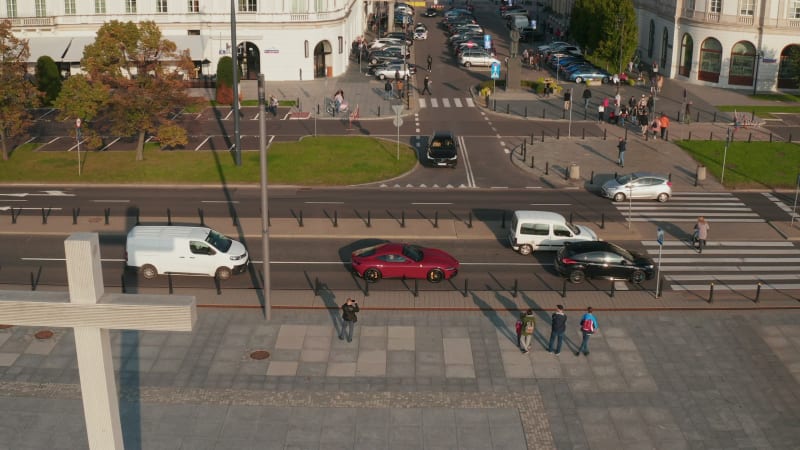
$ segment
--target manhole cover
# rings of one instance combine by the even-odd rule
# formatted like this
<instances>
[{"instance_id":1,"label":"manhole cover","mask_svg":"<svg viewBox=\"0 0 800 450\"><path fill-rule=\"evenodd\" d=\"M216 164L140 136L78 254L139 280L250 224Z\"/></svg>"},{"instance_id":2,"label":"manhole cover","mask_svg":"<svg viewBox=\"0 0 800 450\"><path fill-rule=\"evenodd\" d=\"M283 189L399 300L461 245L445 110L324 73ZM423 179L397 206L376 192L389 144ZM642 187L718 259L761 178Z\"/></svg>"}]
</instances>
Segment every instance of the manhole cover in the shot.
<instances>
[{"instance_id":1,"label":"manhole cover","mask_svg":"<svg viewBox=\"0 0 800 450\"><path fill-rule=\"evenodd\" d=\"M36 339L43 340L49 339L53 337L54 333L52 331L48 330L43 330L39 331L34 335Z\"/></svg>"},{"instance_id":2,"label":"manhole cover","mask_svg":"<svg viewBox=\"0 0 800 450\"><path fill-rule=\"evenodd\" d=\"M260 350L256 351L254 351L250 353L250 358L256 360L263 360L269 358L270 354L268 351Z\"/></svg>"}]
</instances>

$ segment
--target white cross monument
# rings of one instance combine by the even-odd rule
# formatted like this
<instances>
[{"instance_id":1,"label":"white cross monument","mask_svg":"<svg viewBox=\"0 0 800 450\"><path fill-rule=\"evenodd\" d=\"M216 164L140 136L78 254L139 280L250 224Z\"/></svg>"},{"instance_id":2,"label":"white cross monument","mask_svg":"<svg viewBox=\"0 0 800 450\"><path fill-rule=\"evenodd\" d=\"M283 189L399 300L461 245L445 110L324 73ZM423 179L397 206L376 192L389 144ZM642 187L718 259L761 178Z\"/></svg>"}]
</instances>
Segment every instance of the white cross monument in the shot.
<instances>
[{"instance_id":1,"label":"white cross monument","mask_svg":"<svg viewBox=\"0 0 800 450\"><path fill-rule=\"evenodd\" d=\"M69 292L0 291L0 323L27 326L72 327L74 331L79 372L89 448L95 450L120 450L124 449L109 332L110 329L172 331L191 331L196 320L195 298L190 296L123 294L105 294L103 281L98 233L74 233L64 241Z\"/></svg>"}]
</instances>

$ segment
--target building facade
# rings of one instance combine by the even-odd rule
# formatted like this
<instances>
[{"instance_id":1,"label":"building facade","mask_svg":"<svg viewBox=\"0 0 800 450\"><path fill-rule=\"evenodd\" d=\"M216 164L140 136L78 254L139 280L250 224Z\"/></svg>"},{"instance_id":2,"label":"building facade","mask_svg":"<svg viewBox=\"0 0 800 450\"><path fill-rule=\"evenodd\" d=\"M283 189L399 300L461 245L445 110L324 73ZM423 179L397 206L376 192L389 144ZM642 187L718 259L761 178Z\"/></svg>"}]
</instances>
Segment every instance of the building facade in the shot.
<instances>
[{"instance_id":1,"label":"building facade","mask_svg":"<svg viewBox=\"0 0 800 450\"><path fill-rule=\"evenodd\" d=\"M48 55L60 65L64 74L79 72L84 47L92 43L97 31L103 23L113 20L136 22L150 20L158 24L164 38L175 42L179 50L188 49L195 64L195 78L214 74L220 57L237 55L244 79L255 79L262 72L267 80L305 80L339 75L345 71L348 63L351 43L364 33L368 16L377 3L360 0L236 0L231 1L208 0L0 0L0 18L11 19L13 32L18 38L28 39L31 52L29 62L34 65L39 56ZM231 4L236 10L236 46L231 45Z\"/></svg>"},{"instance_id":2,"label":"building facade","mask_svg":"<svg viewBox=\"0 0 800 450\"><path fill-rule=\"evenodd\" d=\"M793 48L800 52L800 0L632 0L637 14L639 34L638 57L648 64L657 63L662 74L668 77L693 83L719 87L768 91L779 89L796 89L796 79L799 74L786 61ZM537 5L552 16L547 18L548 23L562 26L569 23L569 15L574 4L574 0L538 0Z\"/></svg>"}]
</instances>

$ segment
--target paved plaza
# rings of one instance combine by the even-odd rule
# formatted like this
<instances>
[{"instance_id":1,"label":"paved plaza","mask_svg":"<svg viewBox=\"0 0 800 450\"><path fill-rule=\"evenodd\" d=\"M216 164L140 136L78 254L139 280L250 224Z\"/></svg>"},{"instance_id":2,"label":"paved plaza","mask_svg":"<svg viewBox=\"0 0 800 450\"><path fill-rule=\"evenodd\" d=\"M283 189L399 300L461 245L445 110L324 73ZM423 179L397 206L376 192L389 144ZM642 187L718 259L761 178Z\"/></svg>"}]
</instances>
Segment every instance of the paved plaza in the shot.
<instances>
[{"instance_id":1,"label":"paved plaza","mask_svg":"<svg viewBox=\"0 0 800 450\"><path fill-rule=\"evenodd\" d=\"M515 312L441 312L361 311L352 344L337 339L338 311L276 311L271 322L264 321L258 310L226 310L202 308L193 333L112 332L112 347L119 378L124 439L128 449L355 449L568 449L797 448L800 416L800 327L796 310L597 312L600 330L590 341L591 355L576 357L580 311L570 310L565 348L558 357L545 351L549 330L549 312L539 311L533 351L525 356L516 349ZM57 330L50 340L35 339L36 328L13 327L0 330L0 410L0 449L87 449L72 330ZM268 359L256 360L249 356L260 349L270 352Z\"/></svg>"}]
</instances>

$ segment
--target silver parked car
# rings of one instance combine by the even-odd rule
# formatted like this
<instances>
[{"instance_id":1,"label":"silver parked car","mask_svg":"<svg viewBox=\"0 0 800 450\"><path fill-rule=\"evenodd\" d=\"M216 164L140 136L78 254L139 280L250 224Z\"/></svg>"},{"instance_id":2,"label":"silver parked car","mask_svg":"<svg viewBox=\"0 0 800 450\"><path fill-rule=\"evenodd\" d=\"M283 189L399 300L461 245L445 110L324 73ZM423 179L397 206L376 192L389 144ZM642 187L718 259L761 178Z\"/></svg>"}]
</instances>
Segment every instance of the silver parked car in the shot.
<instances>
[{"instance_id":1,"label":"silver parked car","mask_svg":"<svg viewBox=\"0 0 800 450\"><path fill-rule=\"evenodd\" d=\"M660 202L665 202L672 196L672 184L666 176L643 172L636 172L631 174L621 175L604 183L602 187L602 195L606 197L618 202L628 199L654 199Z\"/></svg>"}]
</instances>

